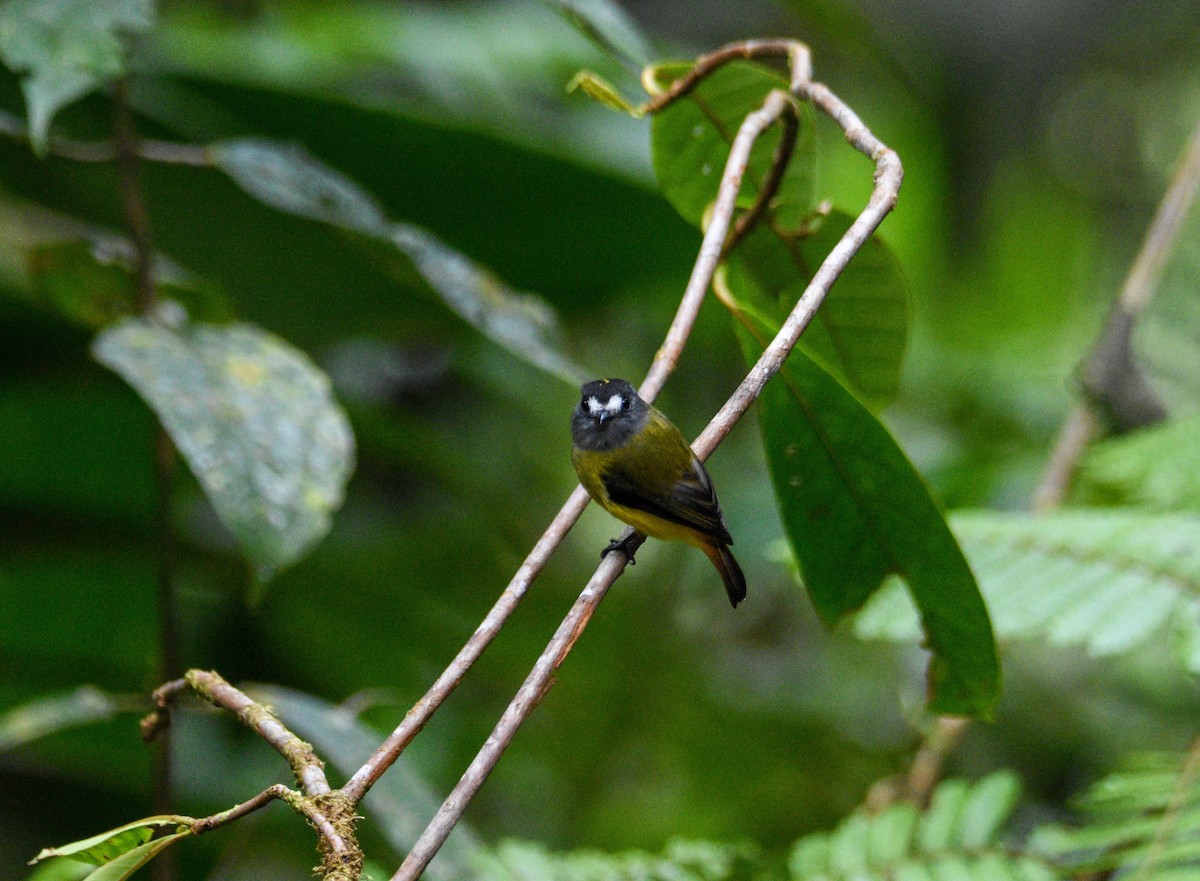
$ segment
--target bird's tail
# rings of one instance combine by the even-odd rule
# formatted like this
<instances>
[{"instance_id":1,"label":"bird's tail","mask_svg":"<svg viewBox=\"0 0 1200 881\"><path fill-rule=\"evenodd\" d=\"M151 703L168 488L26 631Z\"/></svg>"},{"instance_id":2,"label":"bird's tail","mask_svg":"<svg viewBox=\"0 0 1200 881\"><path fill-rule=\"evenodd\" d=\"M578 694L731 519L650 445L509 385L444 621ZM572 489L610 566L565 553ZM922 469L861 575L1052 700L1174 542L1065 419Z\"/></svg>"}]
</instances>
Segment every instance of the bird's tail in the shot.
<instances>
[{"instance_id":1,"label":"bird's tail","mask_svg":"<svg viewBox=\"0 0 1200 881\"><path fill-rule=\"evenodd\" d=\"M739 602L746 598L747 592L745 577L739 565L726 544L705 545L703 549L721 575L732 606L736 608Z\"/></svg>"}]
</instances>

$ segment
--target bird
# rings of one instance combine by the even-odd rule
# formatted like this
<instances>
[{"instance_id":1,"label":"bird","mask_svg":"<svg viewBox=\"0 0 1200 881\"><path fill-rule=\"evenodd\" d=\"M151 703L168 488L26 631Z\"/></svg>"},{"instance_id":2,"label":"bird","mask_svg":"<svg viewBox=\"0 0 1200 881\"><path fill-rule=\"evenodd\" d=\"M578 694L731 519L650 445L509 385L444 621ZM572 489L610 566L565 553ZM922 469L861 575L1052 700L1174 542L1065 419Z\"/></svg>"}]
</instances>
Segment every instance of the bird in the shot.
<instances>
[{"instance_id":1,"label":"bird","mask_svg":"<svg viewBox=\"0 0 1200 881\"><path fill-rule=\"evenodd\" d=\"M709 475L679 430L664 414L641 398L628 380L609 378L590 381L581 386L580 397L571 417L572 462L585 490L602 508L648 537L685 542L703 550L720 574L733 608L748 595L744 574L728 547L733 543ZM601 557L620 549L633 563L633 553L629 548L627 540L613 539L601 553Z\"/></svg>"}]
</instances>

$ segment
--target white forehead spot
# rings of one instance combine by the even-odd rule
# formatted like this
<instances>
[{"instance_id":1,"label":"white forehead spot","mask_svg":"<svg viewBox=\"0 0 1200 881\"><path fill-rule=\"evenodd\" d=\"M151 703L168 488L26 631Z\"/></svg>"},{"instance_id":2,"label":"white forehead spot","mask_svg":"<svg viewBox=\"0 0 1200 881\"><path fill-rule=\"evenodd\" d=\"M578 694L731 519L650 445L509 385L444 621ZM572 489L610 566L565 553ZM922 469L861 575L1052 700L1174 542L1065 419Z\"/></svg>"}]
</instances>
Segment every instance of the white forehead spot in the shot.
<instances>
[{"instance_id":1,"label":"white forehead spot","mask_svg":"<svg viewBox=\"0 0 1200 881\"><path fill-rule=\"evenodd\" d=\"M595 396L590 396L587 401L587 405L589 414L595 416L603 412L612 413L616 413L620 411L623 403L623 397L619 394L615 394L609 398L607 402L603 402Z\"/></svg>"}]
</instances>

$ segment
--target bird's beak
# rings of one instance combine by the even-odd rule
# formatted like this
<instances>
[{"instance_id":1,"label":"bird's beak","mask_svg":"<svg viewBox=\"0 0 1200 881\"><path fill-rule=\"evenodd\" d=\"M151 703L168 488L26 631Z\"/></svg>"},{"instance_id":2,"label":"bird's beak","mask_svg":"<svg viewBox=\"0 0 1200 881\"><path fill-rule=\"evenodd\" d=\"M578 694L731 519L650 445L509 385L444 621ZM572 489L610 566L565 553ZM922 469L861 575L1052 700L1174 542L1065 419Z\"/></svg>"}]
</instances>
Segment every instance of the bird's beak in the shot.
<instances>
[{"instance_id":1,"label":"bird's beak","mask_svg":"<svg viewBox=\"0 0 1200 881\"><path fill-rule=\"evenodd\" d=\"M598 424L601 426L609 419L611 418L611 414L606 410L601 410L597 415Z\"/></svg>"}]
</instances>

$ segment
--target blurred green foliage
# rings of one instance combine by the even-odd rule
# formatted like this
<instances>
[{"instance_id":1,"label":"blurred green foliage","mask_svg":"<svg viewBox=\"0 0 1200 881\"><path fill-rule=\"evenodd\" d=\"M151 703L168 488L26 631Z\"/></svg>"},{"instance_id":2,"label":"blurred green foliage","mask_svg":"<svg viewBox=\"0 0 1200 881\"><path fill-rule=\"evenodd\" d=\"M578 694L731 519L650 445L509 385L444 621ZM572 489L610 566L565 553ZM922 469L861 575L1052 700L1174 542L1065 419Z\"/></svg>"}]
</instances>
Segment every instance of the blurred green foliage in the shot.
<instances>
[{"instance_id":1,"label":"blurred green foliage","mask_svg":"<svg viewBox=\"0 0 1200 881\"><path fill-rule=\"evenodd\" d=\"M909 280L914 323L899 395L883 418L947 507L1024 508L1073 393L1072 370L1092 344L1200 108L1200 7L1124 0L1098 11L1071 4L1014 7L994 16L915 0L902 6L765 2L750 4L651 2L626 9L652 39L652 59L687 58L734 38L785 34L812 44L816 71L905 161L901 204L880 231ZM448 310L416 258L259 202L216 169L142 162L154 245L178 269L179 301L254 323L304 351L326 372L354 430L357 464L329 536L252 601L252 574L197 482L182 471L173 506L184 662L337 702L370 688L359 724L376 733L391 728L464 642L571 486L566 420L575 392ZM256 137L294 145L363 189L390 223L415 227L489 271L504 291L532 291L562 326L552 345L589 373L640 377L672 313L700 239L653 184L648 127L563 89L584 66L635 96L637 77L572 29L552 3L239 2L163 3L156 24L132 42L131 96L143 136L195 145ZM489 846L508 835L539 842L495 850L514 872L550 861L543 849L645 849L710 878L742 873L747 854L777 866L805 833L837 826L878 778L905 768L918 735L925 660L916 648L860 643L847 628L823 632L777 550L783 533L757 432L740 426L709 463L751 584L751 600L731 614L700 555L651 542L623 578L467 815L474 833ZM35 153L16 120L33 119L17 71L27 67L0 38L0 85L0 645L0 711L90 684L125 703L156 685L153 416L132 390L89 358L90 323L124 313L122 254L97 247L123 235L113 166ZM1069 811L1068 796L1132 749L1181 748L1193 732L1200 694L1169 640L1147 640L1101 660L1037 634L1005 654L1007 692L994 724L970 729L949 770L972 777L1012 765L1037 811ZM0 875L21 878L36 851L150 814L150 753L138 742L135 713L89 715L68 701L57 734L10 741L0 760ZM1194 291L1200 250L1195 211L1136 342L1180 427L1145 443L1096 448L1075 501L1153 509L1194 524L1195 494L1170 481L1192 447L1200 334ZM406 754L409 771L439 794L454 785L617 526L590 510L490 650ZM230 806L285 775L278 758L227 719L183 713L176 728L178 810L197 816ZM223 832L184 842L183 878L307 877L312 838L278 807ZM710 302L660 405L693 436L742 376L742 358L725 311ZM871 166L822 120L815 195L855 212L869 191ZM111 136L111 104L102 90L57 110L50 136L99 143ZM361 833L374 863L391 872L399 846L370 814ZM100 292L71 319L61 309L75 278ZM676 852L666 843L679 837L735 843ZM643 855L621 858L638 872L662 863Z\"/></svg>"}]
</instances>

